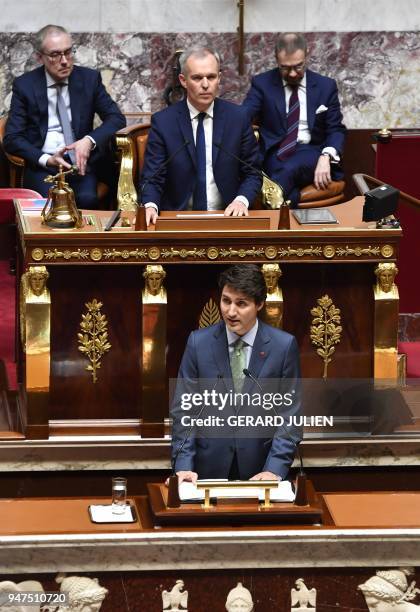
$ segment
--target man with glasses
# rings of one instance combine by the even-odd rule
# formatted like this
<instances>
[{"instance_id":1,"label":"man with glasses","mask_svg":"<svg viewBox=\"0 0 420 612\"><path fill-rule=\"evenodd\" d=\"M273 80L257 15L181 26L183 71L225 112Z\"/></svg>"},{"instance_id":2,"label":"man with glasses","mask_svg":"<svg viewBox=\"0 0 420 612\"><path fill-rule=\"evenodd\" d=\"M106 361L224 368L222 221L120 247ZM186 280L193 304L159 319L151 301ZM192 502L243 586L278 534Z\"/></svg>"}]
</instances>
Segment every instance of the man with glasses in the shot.
<instances>
[{"instance_id":1,"label":"man with glasses","mask_svg":"<svg viewBox=\"0 0 420 612\"><path fill-rule=\"evenodd\" d=\"M78 174L70 177L69 182L75 193L78 208L98 208L96 187L98 174L105 176L104 166L110 167L108 151L110 140L114 133L125 126L126 122L117 105L106 91L98 71L74 65L74 48L70 34L61 26L47 25L36 34L35 44L38 62L43 65L15 79L11 104L4 140L4 147L7 152L25 158L23 186L38 191L46 198L49 186L44 180L47 175L57 173L59 164L68 170L72 164L78 166ZM103 121L97 128L92 127L95 114Z\"/></svg>"},{"instance_id":2,"label":"man with glasses","mask_svg":"<svg viewBox=\"0 0 420 612\"><path fill-rule=\"evenodd\" d=\"M243 104L248 111L249 119L258 123L260 127L260 148L263 158L263 166L268 175L283 187L286 197L292 201L292 207L297 207L300 197L300 188L313 182L317 189L326 188L333 178L342 178L343 174L339 166L344 144L346 129L343 124L336 82L332 79L314 72L306 68L307 52L307 43L302 35L295 33L288 33L279 35L275 50L278 67L253 78L251 88Z\"/></svg>"}]
</instances>

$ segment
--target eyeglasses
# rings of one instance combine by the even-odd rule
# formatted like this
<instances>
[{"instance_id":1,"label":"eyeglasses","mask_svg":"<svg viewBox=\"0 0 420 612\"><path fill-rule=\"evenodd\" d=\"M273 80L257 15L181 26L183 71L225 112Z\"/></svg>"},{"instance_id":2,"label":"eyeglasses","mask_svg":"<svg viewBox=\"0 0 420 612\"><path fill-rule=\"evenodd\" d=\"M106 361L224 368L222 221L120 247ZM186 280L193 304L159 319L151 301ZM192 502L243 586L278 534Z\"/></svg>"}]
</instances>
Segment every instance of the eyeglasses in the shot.
<instances>
[{"instance_id":1,"label":"eyeglasses","mask_svg":"<svg viewBox=\"0 0 420 612\"><path fill-rule=\"evenodd\" d=\"M61 61L61 58L64 57L67 59L69 59L73 57L77 49L73 46L63 51L55 51L50 53L46 53L41 51L41 55L48 57L51 62L54 63Z\"/></svg>"},{"instance_id":2,"label":"eyeglasses","mask_svg":"<svg viewBox=\"0 0 420 612\"><path fill-rule=\"evenodd\" d=\"M288 74L289 73L293 71L299 73L303 72L305 67L305 63L301 61L301 63L294 65L280 65L279 67L281 72Z\"/></svg>"}]
</instances>

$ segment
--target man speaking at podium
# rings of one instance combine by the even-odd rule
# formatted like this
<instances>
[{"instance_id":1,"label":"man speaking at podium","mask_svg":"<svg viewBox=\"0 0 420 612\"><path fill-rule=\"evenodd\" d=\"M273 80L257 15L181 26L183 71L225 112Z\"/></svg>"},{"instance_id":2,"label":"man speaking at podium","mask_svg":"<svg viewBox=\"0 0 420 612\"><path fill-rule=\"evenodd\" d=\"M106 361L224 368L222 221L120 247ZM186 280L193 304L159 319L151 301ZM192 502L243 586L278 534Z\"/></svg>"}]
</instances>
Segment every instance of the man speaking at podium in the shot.
<instances>
[{"instance_id":1,"label":"man speaking at podium","mask_svg":"<svg viewBox=\"0 0 420 612\"><path fill-rule=\"evenodd\" d=\"M224 210L225 216L245 216L261 188L262 180L258 158L258 147L248 119L245 109L217 97L220 83L220 59L217 53L206 47L196 47L185 51L180 57L181 72L179 79L186 92L186 99L153 115L145 156L144 166L139 188L139 200L146 205L146 224L155 223L160 210L189 210L193 211L214 210Z\"/></svg>"},{"instance_id":2,"label":"man speaking at podium","mask_svg":"<svg viewBox=\"0 0 420 612\"><path fill-rule=\"evenodd\" d=\"M295 396L293 401L273 410L257 410L267 418L273 418L273 414L284 416L286 424L301 412L298 387L300 376L299 354L296 340L292 335L263 323L258 317L266 298L265 280L259 267L252 264L230 266L219 276L219 287L221 291L220 308L223 320L215 325L192 332L189 337L179 370L176 396L172 406L171 415L173 419L172 444L173 471L178 475L179 482L201 479L227 478L231 480L280 480L286 478L300 439L300 428L283 426L271 429L269 437L259 428L248 427L244 429L229 426L229 422L236 422L242 414L237 404L223 403L223 398L232 397L229 393L233 383L236 395L257 395L260 402L262 386L271 381L270 388L278 393L286 389ZM200 411L197 407L190 411L184 402L185 390L199 391L203 382L220 399L220 406L212 405ZM199 411L202 417L217 414L211 431L194 427L187 428Z\"/></svg>"}]
</instances>

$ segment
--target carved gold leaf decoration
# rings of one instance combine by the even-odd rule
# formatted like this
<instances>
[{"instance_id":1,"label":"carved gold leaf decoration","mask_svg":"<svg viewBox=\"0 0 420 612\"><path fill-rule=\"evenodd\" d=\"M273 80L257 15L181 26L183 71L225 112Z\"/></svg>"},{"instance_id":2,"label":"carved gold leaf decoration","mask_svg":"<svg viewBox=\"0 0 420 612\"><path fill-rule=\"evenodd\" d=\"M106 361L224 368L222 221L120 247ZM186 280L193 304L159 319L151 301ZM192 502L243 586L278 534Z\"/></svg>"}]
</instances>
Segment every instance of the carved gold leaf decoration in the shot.
<instances>
[{"instance_id":1,"label":"carved gold leaf decoration","mask_svg":"<svg viewBox=\"0 0 420 612\"><path fill-rule=\"evenodd\" d=\"M199 322L199 328L204 328L212 325L218 323L221 319L219 308L212 298L210 298L204 307L200 315Z\"/></svg>"},{"instance_id":2,"label":"carved gold leaf decoration","mask_svg":"<svg viewBox=\"0 0 420 612\"><path fill-rule=\"evenodd\" d=\"M87 313L83 314L80 326L82 333L78 333L79 347L79 351L85 354L90 363L86 366L86 370L92 373L93 384L97 382L97 371L101 366L101 360L104 354L111 349L111 345L108 340L108 323L105 315L101 311L103 303L95 299L86 303Z\"/></svg>"},{"instance_id":3,"label":"carved gold leaf decoration","mask_svg":"<svg viewBox=\"0 0 420 612\"><path fill-rule=\"evenodd\" d=\"M323 359L324 364L323 379L327 378L328 365L332 360L332 356L335 351L335 347L341 340L342 328L340 324L341 322L340 309L335 306L327 294L317 300L318 306L312 308L310 312L313 317L312 324L310 330L310 337L313 345L318 347L316 351L319 356Z\"/></svg>"}]
</instances>

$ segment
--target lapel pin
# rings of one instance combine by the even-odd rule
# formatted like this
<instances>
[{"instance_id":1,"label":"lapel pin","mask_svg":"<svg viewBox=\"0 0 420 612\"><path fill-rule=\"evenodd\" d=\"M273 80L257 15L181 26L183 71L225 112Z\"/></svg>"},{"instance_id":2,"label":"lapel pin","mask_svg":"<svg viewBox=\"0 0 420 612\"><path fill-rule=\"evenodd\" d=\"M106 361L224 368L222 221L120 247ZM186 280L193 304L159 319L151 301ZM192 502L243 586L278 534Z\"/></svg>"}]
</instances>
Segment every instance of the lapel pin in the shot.
<instances>
[{"instance_id":1,"label":"lapel pin","mask_svg":"<svg viewBox=\"0 0 420 612\"><path fill-rule=\"evenodd\" d=\"M265 352L260 352L260 357L264 358L265 356Z\"/></svg>"}]
</instances>

